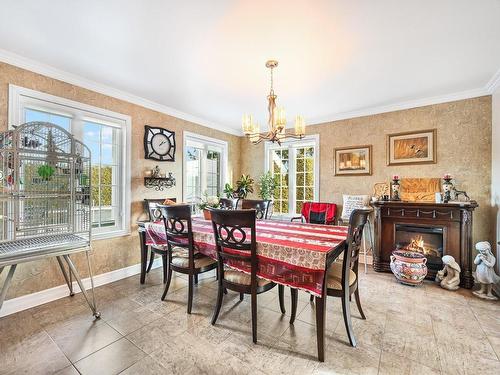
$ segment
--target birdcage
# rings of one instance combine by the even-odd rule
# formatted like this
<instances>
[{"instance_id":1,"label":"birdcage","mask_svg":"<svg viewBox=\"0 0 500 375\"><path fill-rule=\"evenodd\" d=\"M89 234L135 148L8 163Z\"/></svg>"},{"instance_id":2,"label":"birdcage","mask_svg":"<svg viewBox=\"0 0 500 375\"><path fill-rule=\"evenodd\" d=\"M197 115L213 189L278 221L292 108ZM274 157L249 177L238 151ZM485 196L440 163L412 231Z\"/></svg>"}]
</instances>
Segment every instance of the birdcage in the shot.
<instances>
[{"instance_id":1,"label":"birdcage","mask_svg":"<svg viewBox=\"0 0 500 375\"><path fill-rule=\"evenodd\" d=\"M91 156L89 148L75 138L64 129L54 124L43 122L30 122L0 134L0 274L8 265L10 268L0 294L0 309L4 300L16 268L19 263L55 256L70 291L73 296L73 276L79 286L95 316L99 318L94 297L92 271L89 256L91 236ZM70 257L73 253L85 251L91 284L91 296L87 293L77 270Z\"/></svg>"}]
</instances>

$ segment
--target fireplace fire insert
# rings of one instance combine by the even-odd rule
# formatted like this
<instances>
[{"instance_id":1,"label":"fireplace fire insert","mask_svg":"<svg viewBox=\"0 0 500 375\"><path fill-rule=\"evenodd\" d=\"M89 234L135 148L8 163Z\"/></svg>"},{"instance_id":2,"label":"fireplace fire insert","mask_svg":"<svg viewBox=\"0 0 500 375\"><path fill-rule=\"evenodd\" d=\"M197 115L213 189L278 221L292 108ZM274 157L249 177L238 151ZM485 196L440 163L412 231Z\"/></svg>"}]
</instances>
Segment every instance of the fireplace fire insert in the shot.
<instances>
[{"instance_id":1,"label":"fireplace fire insert","mask_svg":"<svg viewBox=\"0 0 500 375\"><path fill-rule=\"evenodd\" d=\"M432 269L439 270L442 268L442 256L446 254L444 250L444 228L441 226L421 226L406 224L395 224L395 250L405 250L418 252L424 255L427 259L427 267Z\"/></svg>"}]
</instances>

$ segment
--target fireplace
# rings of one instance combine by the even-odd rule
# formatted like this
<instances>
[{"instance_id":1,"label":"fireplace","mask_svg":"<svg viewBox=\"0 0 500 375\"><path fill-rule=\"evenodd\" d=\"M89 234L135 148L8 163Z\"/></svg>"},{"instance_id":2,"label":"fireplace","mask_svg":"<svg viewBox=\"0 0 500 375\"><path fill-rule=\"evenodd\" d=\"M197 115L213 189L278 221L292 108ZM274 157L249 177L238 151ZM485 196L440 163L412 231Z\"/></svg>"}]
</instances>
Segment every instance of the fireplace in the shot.
<instances>
[{"instance_id":1,"label":"fireplace","mask_svg":"<svg viewBox=\"0 0 500 375\"><path fill-rule=\"evenodd\" d=\"M425 226L406 224L395 224L395 233L394 248L397 250L406 250L418 252L426 256L427 260L427 267L430 269L438 270L442 269L442 256L445 255L444 248L444 241L443 237L444 233L444 228L441 226Z\"/></svg>"},{"instance_id":2,"label":"fireplace","mask_svg":"<svg viewBox=\"0 0 500 375\"><path fill-rule=\"evenodd\" d=\"M380 272L390 272L390 256L395 249L404 249L421 252L426 256L428 269L427 278L432 280L442 267L441 256L452 255L462 268L461 279L461 287L472 288L473 284L471 251L472 247L472 214L477 205L474 201L467 202L445 203L390 201L378 201L373 203L375 210L374 243L373 270Z\"/></svg>"}]
</instances>

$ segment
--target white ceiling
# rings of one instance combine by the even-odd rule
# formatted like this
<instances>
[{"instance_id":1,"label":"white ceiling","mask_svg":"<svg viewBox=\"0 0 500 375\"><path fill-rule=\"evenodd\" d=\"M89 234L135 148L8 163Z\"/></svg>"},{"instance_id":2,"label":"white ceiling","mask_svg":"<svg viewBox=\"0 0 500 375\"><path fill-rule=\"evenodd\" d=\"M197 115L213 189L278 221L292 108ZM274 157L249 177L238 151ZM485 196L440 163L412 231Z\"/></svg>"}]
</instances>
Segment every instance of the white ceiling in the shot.
<instances>
[{"instance_id":1,"label":"white ceiling","mask_svg":"<svg viewBox=\"0 0 500 375\"><path fill-rule=\"evenodd\" d=\"M56 0L0 0L0 49L177 110L175 114L221 128L239 130L242 113L253 113L263 127L266 117L266 99L269 81L265 61L270 58L278 59L280 64L275 74L275 87L279 104L285 106L289 121L297 113L303 114L309 124L337 118L346 113L365 113L374 108L400 103L424 103L427 98L457 98L482 93L500 67L500 0L413 0L304 1L158 0L94 0L78 1Z\"/></svg>"}]
</instances>

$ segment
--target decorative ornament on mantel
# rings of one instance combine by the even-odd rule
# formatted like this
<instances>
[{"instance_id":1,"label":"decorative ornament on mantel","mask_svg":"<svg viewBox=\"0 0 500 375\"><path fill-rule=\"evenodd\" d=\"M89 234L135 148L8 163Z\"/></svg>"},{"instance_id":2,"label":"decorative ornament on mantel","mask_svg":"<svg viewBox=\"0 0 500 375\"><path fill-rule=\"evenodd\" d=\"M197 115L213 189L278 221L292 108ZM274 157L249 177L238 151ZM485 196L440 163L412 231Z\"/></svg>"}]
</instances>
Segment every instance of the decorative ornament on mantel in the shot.
<instances>
[{"instance_id":1,"label":"decorative ornament on mantel","mask_svg":"<svg viewBox=\"0 0 500 375\"><path fill-rule=\"evenodd\" d=\"M391 189L392 191L392 195L391 200L398 201L400 201L401 200L400 195L400 179L399 175L394 175L392 179Z\"/></svg>"},{"instance_id":2,"label":"decorative ornament on mantel","mask_svg":"<svg viewBox=\"0 0 500 375\"><path fill-rule=\"evenodd\" d=\"M454 186L452 182L451 183L452 177L449 173L448 173L443 176L443 181L442 185L444 193L443 202L444 203L448 203L451 199L451 192Z\"/></svg>"},{"instance_id":3,"label":"decorative ornament on mantel","mask_svg":"<svg viewBox=\"0 0 500 375\"><path fill-rule=\"evenodd\" d=\"M294 133L286 132L286 122L285 111L283 107L277 107L277 96L274 92L273 85L273 69L278 66L278 61L274 60L270 60L266 62L266 67L270 69L270 91L268 97L268 114L269 112L268 125L269 128L267 133L261 133L259 124L254 122L253 116L245 114L242 119L242 128L244 133L254 145L266 140L281 145L281 141L287 138L302 139L305 134L305 122L303 117L299 115L296 116Z\"/></svg>"}]
</instances>

